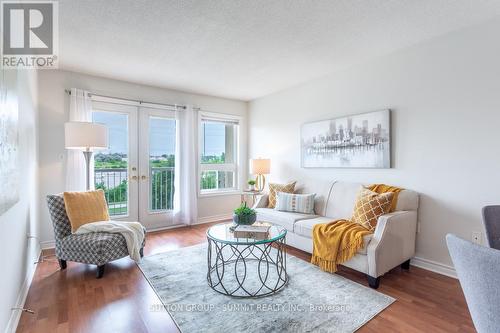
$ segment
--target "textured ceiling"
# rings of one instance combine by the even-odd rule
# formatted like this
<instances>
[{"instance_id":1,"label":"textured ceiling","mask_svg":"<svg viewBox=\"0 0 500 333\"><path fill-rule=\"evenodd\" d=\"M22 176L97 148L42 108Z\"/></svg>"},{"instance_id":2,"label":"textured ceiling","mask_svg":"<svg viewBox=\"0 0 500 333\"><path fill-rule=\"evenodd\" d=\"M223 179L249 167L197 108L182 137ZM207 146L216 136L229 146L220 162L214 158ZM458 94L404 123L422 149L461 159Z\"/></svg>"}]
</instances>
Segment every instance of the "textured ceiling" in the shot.
<instances>
[{"instance_id":1,"label":"textured ceiling","mask_svg":"<svg viewBox=\"0 0 500 333\"><path fill-rule=\"evenodd\" d=\"M245 100L250 100L341 69L451 31L488 20L500 15L500 0L215 0L181 0L177 1L153 0L60 0L60 68L104 76L144 84Z\"/></svg>"}]
</instances>

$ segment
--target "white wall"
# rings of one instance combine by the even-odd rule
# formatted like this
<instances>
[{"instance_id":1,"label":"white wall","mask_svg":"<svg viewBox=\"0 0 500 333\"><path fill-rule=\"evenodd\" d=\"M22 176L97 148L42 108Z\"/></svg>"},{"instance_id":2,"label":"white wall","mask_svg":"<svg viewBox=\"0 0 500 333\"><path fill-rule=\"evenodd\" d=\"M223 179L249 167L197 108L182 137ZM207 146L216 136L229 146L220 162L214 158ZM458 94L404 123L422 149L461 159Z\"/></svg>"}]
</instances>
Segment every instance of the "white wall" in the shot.
<instances>
[{"instance_id":1,"label":"white wall","mask_svg":"<svg viewBox=\"0 0 500 333\"><path fill-rule=\"evenodd\" d=\"M65 89L73 88L80 88L105 95L142 100L150 102L181 104L192 104L208 111L238 115L243 117L241 135L245 148L240 152L246 161L246 129L247 103L240 101L193 94L135 84L99 77L59 70L46 70L39 73L40 134L40 183L41 225L41 237L45 244L49 244L53 239L53 232L45 201L45 195L52 193L58 193L65 190L65 179L64 160L65 156L64 139L64 123L68 120L69 102L69 96L65 93ZM200 198L198 204L199 219L205 221L223 215L228 215L239 203L239 195ZM246 175L246 166L243 166L242 172Z\"/></svg>"},{"instance_id":2,"label":"white wall","mask_svg":"<svg viewBox=\"0 0 500 333\"><path fill-rule=\"evenodd\" d=\"M0 331L14 331L21 312L11 311L11 307L22 306L27 292L39 253L39 247L36 239L28 239L27 235L37 236L39 234L38 217L37 159L38 155L37 140L37 85L36 72L32 70L21 70L17 73L13 70L7 70L3 73L6 86L17 97L19 114L19 170L21 175L19 188L20 200L0 217L0 266L2 270L0 277Z\"/></svg>"},{"instance_id":3,"label":"white wall","mask_svg":"<svg viewBox=\"0 0 500 333\"><path fill-rule=\"evenodd\" d=\"M481 220L481 206L500 202L500 74L500 44L498 40L500 20L478 26L450 34L372 61L251 102L249 108L249 155L272 158L272 180L279 181L296 180L300 182L342 180L370 183L387 183L415 190L421 193L419 214L420 228L417 243L417 257L447 265L451 265L444 239L446 233L454 233L470 240L472 231L483 231ZM304 169L300 167L300 125L305 122L376 110L392 108L393 152L393 169Z\"/></svg>"}]
</instances>

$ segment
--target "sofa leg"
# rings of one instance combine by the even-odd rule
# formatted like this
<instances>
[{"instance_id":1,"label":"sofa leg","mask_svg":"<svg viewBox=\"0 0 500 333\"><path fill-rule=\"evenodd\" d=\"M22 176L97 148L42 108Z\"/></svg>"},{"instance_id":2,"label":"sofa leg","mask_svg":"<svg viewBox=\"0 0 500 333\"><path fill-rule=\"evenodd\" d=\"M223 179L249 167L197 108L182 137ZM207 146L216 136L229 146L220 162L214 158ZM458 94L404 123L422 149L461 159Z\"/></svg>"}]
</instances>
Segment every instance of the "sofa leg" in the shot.
<instances>
[{"instance_id":1,"label":"sofa leg","mask_svg":"<svg viewBox=\"0 0 500 333\"><path fill-rule=\"evenodd\" d=\"M105 265L99 265L97 268L97 279L99 279L103 277L104 273Z\"/></svg>"},{"instance_id":2,"label":"sofa leg","mask_svg":"<svg viewBox=\"0 0 500 333\"><path fill-rule=\"evenodd\" d=\"M410 268L410 259L401 264L401 268L405 270L409 270Z\"/></svg>"},{"instance_id":3,"label":"sofa leg","mask_svg":"<svg viewBox=\"0 0 500 333\"><path fill-rule=\"evenodd\" d=\"M143 258L144 256L144 248L141 248L140 251L140 257Z\"/></svg>"},{"instance_id":4,"label":"sofa leg","mask_svg":"<svg viewBox=\"0 0 500 333\"><path fill-rule=\"evenodd\" d=\"M58 259L58 262L61 270L63 270L67 268L67 264L66 260Z\"/></svg>"},{"instance_id":5,"label":"sofa leg","mask_svg":"<svg viewBox=\"0 0 500 333\"><path fill-rule=\"evenodd\" d=\"M376 289L379 287L380 281L380 277L375 278L371 276L367 275L368 283L371 288Z\"/></svg>"}]
</instances>

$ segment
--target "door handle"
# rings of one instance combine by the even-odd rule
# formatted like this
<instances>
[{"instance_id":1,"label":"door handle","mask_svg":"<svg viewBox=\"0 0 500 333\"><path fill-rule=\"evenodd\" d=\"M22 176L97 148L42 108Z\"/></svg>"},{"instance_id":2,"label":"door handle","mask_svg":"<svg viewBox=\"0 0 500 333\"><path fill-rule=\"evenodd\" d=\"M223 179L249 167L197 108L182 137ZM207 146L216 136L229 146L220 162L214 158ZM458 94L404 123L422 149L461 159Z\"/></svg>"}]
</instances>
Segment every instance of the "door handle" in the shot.
<instances>
[{"instance_id":1,"label":"door handle","mask_svg":"<svg viewBox=\"0 0 500 333\"><path fill-rule=\"evenodd\" d=\"M148 177L144 175L142 175L141 178L142 180L146 180Z\"/></svg>"},{"instance_id":2,"label":"door handle","mask_svg":"<svg viewBox=\"0 0 500 333\"><path fill-rule=\"evenodd\" d=\"M131 180L136 180L139 178L136 176L131 176Z\"/></svg>"}]
</instances>

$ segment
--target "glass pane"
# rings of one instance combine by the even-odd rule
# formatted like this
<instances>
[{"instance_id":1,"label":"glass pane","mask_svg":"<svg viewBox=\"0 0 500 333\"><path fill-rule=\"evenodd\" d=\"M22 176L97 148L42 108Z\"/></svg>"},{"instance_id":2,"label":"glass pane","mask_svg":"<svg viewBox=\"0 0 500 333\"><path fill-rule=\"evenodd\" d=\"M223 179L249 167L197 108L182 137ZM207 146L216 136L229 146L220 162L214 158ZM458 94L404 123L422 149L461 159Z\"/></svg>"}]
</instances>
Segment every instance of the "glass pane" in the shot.
<instances>
[{"instance_id":1,"label":"glass pane","mask_svg":"<svg viewBox=\"0 0 500 333\"><path fill-rule=\"evenodd\" d=\"M215 171L206 171L201 173L201 190L217 189L217 172Z\"/></svg>"},{"instance_id":2,"label":"glass pane","mask_svg":"<svg viewBox=\"0 0 500 333\"><path fill-rule=\"evenodd\" d=\"M202 121L202 136L201 159L201 163L208 164L215 164L234 163L235 159L235 133L236 125L218 122Z\"/></svg>"},{"instance_id":3,"label":"glass pane","mask_svg":"<svg viewBox=\"0 0 500 333\"><path fill-rule=\"evenodd\" d=\"M109 149L96 151L94 155L94 178L95 188L104 190L108 205L110 216L128 215L128 116L124 114L108 112L93 111L93 122L102 123L108 127L109 139Z\"/></svg>"},{"instance_id":4,"label":"glass pane","mask_svg":"<svg viewBox=\"0 0 500 333\"><path fill-rule=\"evenodd\" d=\"M235 188L234 183L235 173L232 171L204 171L201 175L201 190L206 190L227 189L231 189Z\"/></svg>"},{"instance_id":5,"label":"glass pane","mask_svg":"<svg viewBox=\"0 0 500 333\"><path fill-rule=\"evenodd\" d=\"M173 119L154 117L150 117L149 122L149 150L150 186L150 201L149 205L150 211L161 211L173 209L174 188L175 154L176 128L176 123Z\"/></svg>"},{"instance_id":6,"label":"glass pane","mask_svg":"<svg viewBox=\"0 0 500 333\"><path fill-rule=\"evenodd\" d=\"M219 190L220 189L229 189L234 188L234 172L230 171L218 171L218 177L217 181Z\"/></svg>"}]
</instances>

